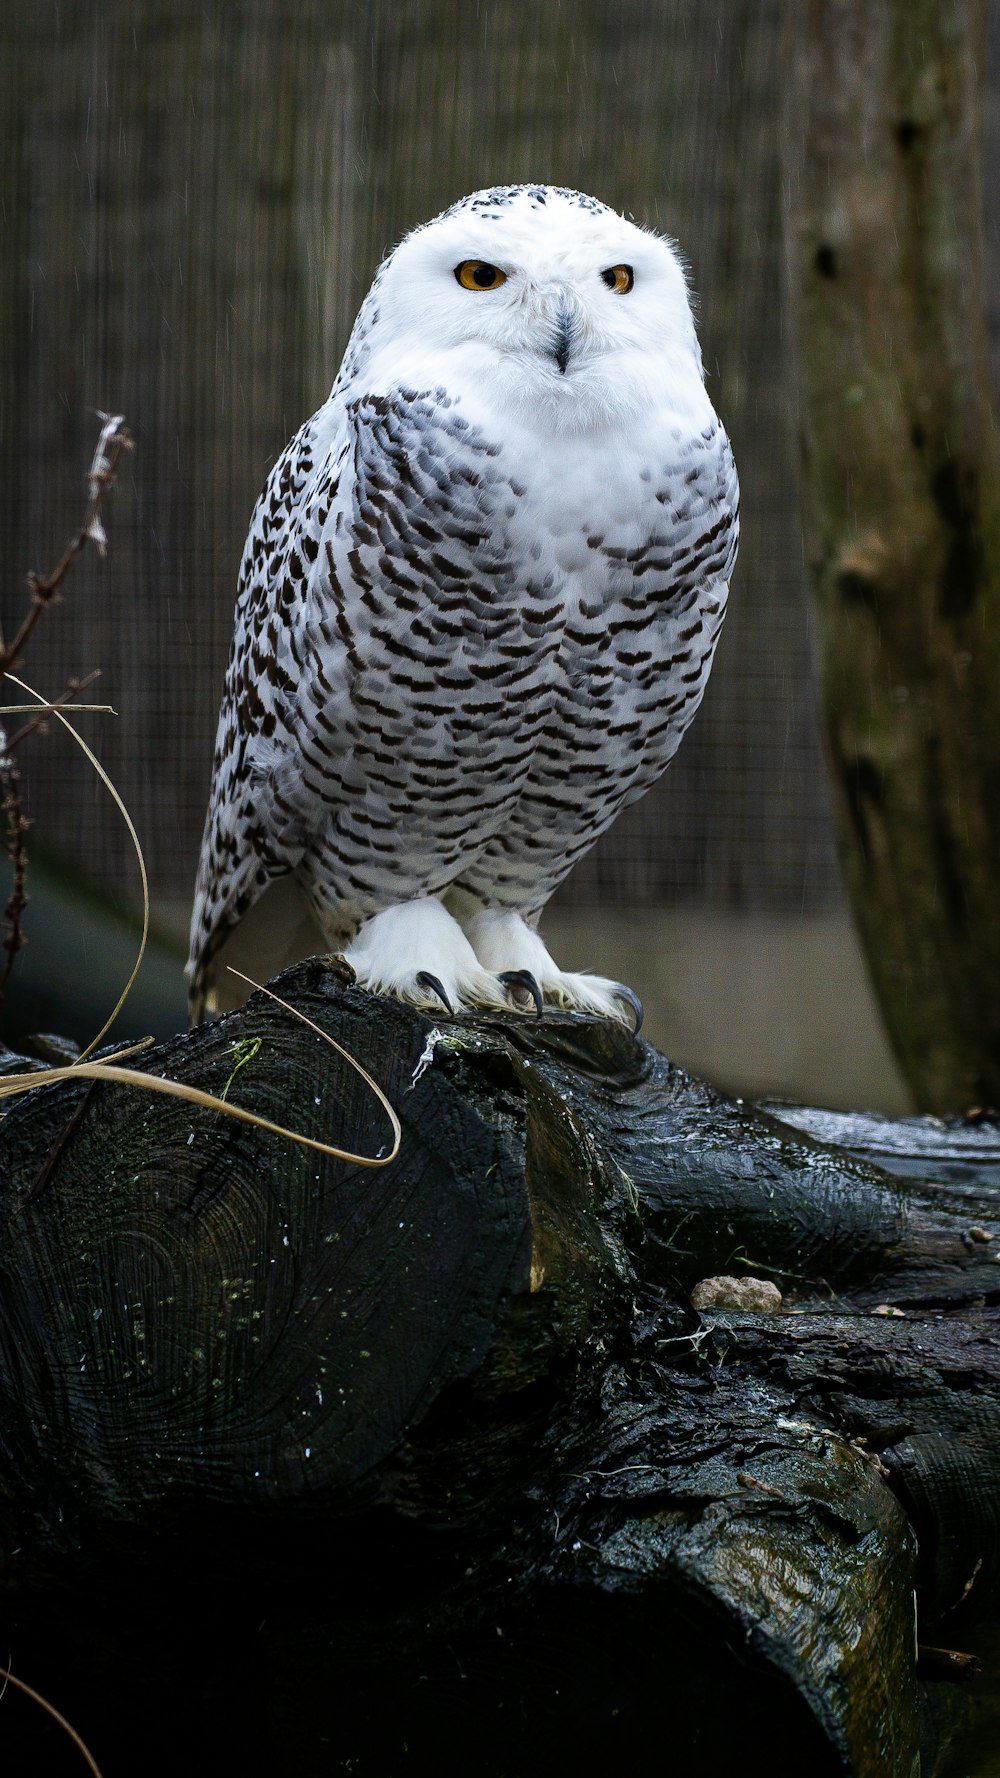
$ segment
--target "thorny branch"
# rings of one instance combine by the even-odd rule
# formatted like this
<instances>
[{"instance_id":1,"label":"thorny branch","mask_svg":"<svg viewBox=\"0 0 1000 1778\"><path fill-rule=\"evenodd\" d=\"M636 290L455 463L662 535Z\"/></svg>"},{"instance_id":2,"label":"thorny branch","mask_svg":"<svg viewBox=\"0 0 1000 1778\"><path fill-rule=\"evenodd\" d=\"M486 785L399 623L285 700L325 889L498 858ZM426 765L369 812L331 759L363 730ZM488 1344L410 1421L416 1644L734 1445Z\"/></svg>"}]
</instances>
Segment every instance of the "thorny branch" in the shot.
<instances>
[{"instance_id":1,"label":"thorny branch","mask_svg":"<svg viewBox=\"0 0 1000 1778\"><path fill-rule=\"evenodd\" d=\"M103 556L108 543L101 519L102 507L116 479L123 455L135 445L122 416L99 413L102 428L88 474L88 503L81 526L68 543L55 567L46 577L31 569L27 577L32 600L10 645L0 635L0 680L14 669L45 608L54 601L73 564L89 539ZM18 952L26 942L21 918L27 905L25 835L30 824L23 813L18 770L12 750L53 712L67 704L99 676L95 671L82 680L70 679L65 691L8 738L6 728L0 723L0 803L6 823L6 844L12 867L12 889L2 916L3 937L0 948L7 954L0 975L0 1003Z\"/></svg>"}]
</instances>

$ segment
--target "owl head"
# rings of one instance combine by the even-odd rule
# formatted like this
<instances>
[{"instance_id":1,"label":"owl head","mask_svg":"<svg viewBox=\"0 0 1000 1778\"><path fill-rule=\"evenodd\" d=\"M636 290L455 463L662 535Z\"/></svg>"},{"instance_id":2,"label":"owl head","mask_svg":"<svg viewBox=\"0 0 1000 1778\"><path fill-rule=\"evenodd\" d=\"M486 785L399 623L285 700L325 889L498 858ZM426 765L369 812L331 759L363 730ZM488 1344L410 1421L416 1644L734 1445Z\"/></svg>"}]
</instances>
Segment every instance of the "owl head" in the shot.
<instances>
[{"instance_id":1,"label":"owl head","mask_svg":"<svg viewBox=\"0 0 1000 1778\"><path fill-rule=\"evenodd\" d=\"M685 410L696 389L703 400L701 361L684 271L673 245L584 194L556 187L523 185L477 192L409 234L384 263L361 313L348 363L364 371L366 388L443 386L468 404L506 407L551 428L576 430L629 421L642 411Z\"/></svg>"}]
</instances>

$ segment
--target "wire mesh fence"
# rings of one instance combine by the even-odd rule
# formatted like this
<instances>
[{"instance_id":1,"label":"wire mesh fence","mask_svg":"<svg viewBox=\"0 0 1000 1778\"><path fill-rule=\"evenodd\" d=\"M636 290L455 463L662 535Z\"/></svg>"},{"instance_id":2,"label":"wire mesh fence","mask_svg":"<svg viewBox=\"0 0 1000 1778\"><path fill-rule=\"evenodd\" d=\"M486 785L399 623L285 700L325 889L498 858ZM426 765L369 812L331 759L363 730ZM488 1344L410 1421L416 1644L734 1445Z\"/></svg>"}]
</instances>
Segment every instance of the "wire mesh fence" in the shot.
<instances>
[{"instance_id":1,"label":"wire mesh fence","mask_svg":"<svg viewBox=\"0 0 1000 1778\"><path fill-rule=\"evenodd\" d=\"M728 620L705 705L665 780L600 842L559 893L568 904L694 904L810 912L837 905L840 894L816 715L796 492L796 416L783 327L781 196L782 7L775 1L591 0L570 4L437 0L242 0L181 4L110 0L97 9L15 0L4 20L0 290L4 368L0 442L4 622L23 599L23 572L54 557L80 512L98 407L126 414L139 446L115 494L110 558L83 562L31 665L47 693L96 665L118 718L91 718L102 754L142 833L156 900L179 911L191 893L243 533L264 474L292 431L326 396L355 312L382 252L408 228L465 192L500 180L536 179L584 188L680 241L691 267L712 397L732 436L744 488L744 542ZM26 762L31 812L45 844L126 897L134 888L129 842L88 768L52 736Z\"/></svg>"}]
</instances>

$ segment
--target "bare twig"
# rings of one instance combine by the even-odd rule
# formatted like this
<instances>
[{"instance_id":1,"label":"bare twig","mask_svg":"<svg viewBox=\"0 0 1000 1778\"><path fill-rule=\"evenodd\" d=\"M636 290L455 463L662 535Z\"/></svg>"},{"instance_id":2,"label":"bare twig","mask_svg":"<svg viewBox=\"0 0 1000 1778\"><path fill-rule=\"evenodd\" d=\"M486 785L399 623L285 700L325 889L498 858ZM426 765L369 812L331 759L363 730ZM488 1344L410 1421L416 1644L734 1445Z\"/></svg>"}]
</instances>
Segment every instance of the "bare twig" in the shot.
<instances>
[{"instance_id":1,"label":"bare twig","mask_svg":"<svg viewBox=\"0 0 1000 1778\"><path fill-rule=\"evenodd\" d=\"M81 525L50 574L44 577L33 570L27 575L32 600L12 642L8 646L0 633L0 680L8 676L18 684L12 672L42 613L56 597L72 565L89 539L103 556L107 542L101 518L101 509L115 480L123 454L134 446L123 416L99 413L102 428L88 474L88 505ZM7 955L0 974L0 1003L17 954L26 941L21 918L27 905L25 835L29 824L22 811L18 769L12 757L13 749L54 714L59 722L65 722L59 711L100 675L95 671L82 680L70 679L64 693L50 702L38 697L39 710L10 737L0 723L0 804L7 826L7 848L13 867L13 882L2 920L4 935L0 947Z\"/></svg>"},{"instance_id":2,"label":"bare twig","mask_svg":"<svg viewBox=\"0 0 1000 1778\"><path fill-rule=\"evenodd\" d=\"M78 693L86 689L100 677L100 671L95 669L81 681L72 678L68 681L67 688L58 698L45 705L26 723L6 741L6 752L8 756L24 738L41 727L49 716L56 713L75 698Z\"/></svg>"},{"instance_id":3,"label":"bare twig","mask_svg":"<svg viewBox=\"0 0 1000 1778\"><path fill-rule=\"evenodd\" d=\"M81 704L74 701L74 712L78 714L83 713L96 713L118 715L116 709L111 704ZM25 704L0 705L0 718L11 715L26 714L32 711L35 707ZM38 713L40 719L61 708L64 701L62 697L55 702L43 705ZM99 677L99 670L94 671Z\"/></svg>"},{"instance_id":4,"label":"bare twig","mask_svg":"<svg viewBox=\"0 0 1000 1778\"><path fill-rule=\"evenodd\" d=\"M6 956L0 975L0 1000L9 979L16 955L26 942L22 924L22 916L28 900L25 883L27 862L24 841L29 824L23 813L20 795L18 770L15 762L10 756L4 732L0 726L0 800L7 826L7 849L12 865L12 887L3 915L4 934L2 948Z\"/></svg>"},{"instance_id":5,"label":"bare twig","mask_svg":"<svg viewBox=\"0 0 1000 1778\"><path fill-rule=\"evenodd\" d=\"M27 578L31 593L31 605L10 645L0 644L0 677L15 666L44 609L56 596L71 567L89 539L93 541L101 554L105 553L107 540L101 521L101 509L114 482L124 453L135 447L122 415L109 416L103 413L98 416L104 423L88 475L89 500L82 524L67 546L54 569L45 577L31 570Z\"/></svg>"}]
</instances>

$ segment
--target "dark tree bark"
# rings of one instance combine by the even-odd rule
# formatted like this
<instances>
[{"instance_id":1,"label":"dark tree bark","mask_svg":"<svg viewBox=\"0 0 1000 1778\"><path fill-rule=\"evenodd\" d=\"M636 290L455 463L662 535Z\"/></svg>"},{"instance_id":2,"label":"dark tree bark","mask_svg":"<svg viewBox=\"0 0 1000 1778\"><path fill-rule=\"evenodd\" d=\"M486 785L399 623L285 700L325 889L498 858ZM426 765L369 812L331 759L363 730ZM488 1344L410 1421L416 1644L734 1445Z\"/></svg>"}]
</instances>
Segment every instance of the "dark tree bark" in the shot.
<instances>
[{"instance_id":1,"label":"dark tree bark","mask_svg":"<svg viewBox=\"0 0 1000 1778\"><path fill-rule=\"evenodd\" d=\"M996 817L1000 756L1000 472L983 288L980 145L987 9L984 0L897 0L875 7L854 0L815 0L788 13L797 92L789 129L791 287L799 337L805 527L813 574L828 745L848 888L887 1027L919 1104L937 1112L1000 1104L1000 827Z\"/></svg>"},{"instance_id":2,"label":"dark tree bark","mask_svg":"<svg viewBox=\"0 0 1000 1778\"><path fill-rule=\"evenodd\" d=\"M892 1778L939 1773L972 1689L937 1684L952 1656L913 1657L913 1586L918 1588L921 1642L967 1652L983 1637L997 1577L1000 1420L995 1230L1000 1148L994 1126L850 1125L837 1148L784 1119L724 1099L618 1028L575 1018L440 1020L355 992L314 962L282 977L282 992L374 1071L404 1122L399 1159L370 1173L211 1114L120 1085L54 1085L9 1103L0 1136L0 1540L4 1631L17 1671L53 1698L91 1742L105 1774L222 1767L243 1774L568 1771L720 1768L780 1746L788 1770ZM387 1138L382 1114L359 1079L322 1041L258 994L243 1010L143 1057L150 1071L191 1081L310 1134L372 1154ZM731 1273L779 1281L784 1299L777 1313L691 1307L697 1281ZM916 1176L909 1184L852 1151L895 1147L885 1161ZM20 1732L37 1765L39 1727L20 1705Z\"/></svg>"}]
</instances>

